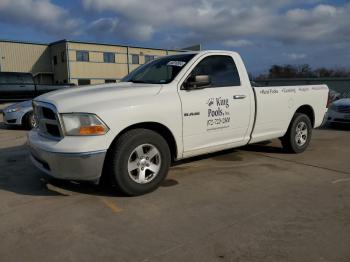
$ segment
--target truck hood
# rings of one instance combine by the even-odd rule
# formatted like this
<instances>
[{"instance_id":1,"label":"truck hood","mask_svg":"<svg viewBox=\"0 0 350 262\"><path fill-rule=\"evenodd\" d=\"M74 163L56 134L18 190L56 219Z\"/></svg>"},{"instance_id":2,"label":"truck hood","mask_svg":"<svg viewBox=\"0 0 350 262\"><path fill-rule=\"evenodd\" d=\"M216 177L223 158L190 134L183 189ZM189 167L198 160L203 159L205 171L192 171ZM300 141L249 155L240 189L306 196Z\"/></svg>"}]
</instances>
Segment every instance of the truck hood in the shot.
<instances>
[{"instance_id":1,"label":"truck hood","mask_svg":"<svg viewBox=\"0 0 350 262\"><path fill-rule=\"evenodd\" d=\"M89 109L106 104L112 101L114 105L119 101L123 101L124 105L127 100L130 107L132 105L132 101L136 101L133 98L153 96L157 95L161 89L161 85L131 83L129 82L117 83L105 84L82 87L77 87L60 90L44 94L34 99L36 101L46 102L55 105L59 112L88 112L87 109Z\"/></svg>"}]
</instances>

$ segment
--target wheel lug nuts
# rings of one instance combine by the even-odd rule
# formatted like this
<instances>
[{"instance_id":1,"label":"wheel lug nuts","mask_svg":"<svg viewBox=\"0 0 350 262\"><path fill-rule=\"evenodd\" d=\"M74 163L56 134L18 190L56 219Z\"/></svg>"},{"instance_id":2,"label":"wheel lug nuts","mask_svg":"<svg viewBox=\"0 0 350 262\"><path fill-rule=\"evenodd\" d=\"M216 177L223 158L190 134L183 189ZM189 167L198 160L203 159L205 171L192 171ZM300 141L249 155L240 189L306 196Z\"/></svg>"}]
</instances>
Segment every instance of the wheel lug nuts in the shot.
<instances>
[{"instance_id":1,"label":"wheel lug nuts","mask_svg":"<svg viewBox=\"0 0 350 262\"><path fill-rule=\"evenodd\" d=\"M149 157L146 157L146 160L149 160Z\"/></svg>"},{"instance_id":2,"label":"wheel lug nuts","mask_svg":"<svg viewBox=\"0 0 350 262\"><path fill-rule=\"evenodd\" d=\"M143 166L141 169L142 170L144 170Z\"/></svg>"}]
</instances>

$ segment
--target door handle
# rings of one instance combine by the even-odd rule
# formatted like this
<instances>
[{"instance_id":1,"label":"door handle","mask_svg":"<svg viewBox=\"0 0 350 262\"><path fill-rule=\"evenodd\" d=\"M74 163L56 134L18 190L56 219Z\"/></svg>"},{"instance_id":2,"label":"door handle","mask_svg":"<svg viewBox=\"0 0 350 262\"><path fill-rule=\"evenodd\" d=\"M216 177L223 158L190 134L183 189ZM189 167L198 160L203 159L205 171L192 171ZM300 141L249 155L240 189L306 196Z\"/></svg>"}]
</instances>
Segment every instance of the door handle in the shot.
<instances>
[{"instance_id":1,"label":"door handle","mask_svg":"<svg viewBox=\"0 0 350 262\"><path fill-rule=\"evenodd\" d=\"M242 99L246 98L246 95L235 95L234 94L233 99Z\"/></svg>"}]
</instances>

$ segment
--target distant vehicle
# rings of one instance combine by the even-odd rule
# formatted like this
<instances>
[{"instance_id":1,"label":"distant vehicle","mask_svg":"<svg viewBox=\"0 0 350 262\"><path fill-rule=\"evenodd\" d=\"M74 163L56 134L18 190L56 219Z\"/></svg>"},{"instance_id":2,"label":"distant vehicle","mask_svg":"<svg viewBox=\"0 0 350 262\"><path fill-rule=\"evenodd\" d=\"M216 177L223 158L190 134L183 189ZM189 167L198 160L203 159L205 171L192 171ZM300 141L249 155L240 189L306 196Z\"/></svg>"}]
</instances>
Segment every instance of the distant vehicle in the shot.
<instances>
[{"instance_id":1,"label":"distant vehicle","mask_svg":"<svg viewBox=\"0 0 350 262\"><path fill-rule=\"evenodd\" d=\"M32 100L29 100L11 105L3 109L3 120L6 125L11 126L21 126L28 129L31 129L37 126L37 123L33 114Z\"/></svg>"},{"instance_id":2,"label":"distant vehicle","mask_svg":"<svg viewBox=\"0 0 350 262\"><path fill-rule=\"evenodd\" d=\"M337 100L339 100L341 98L341 94L340 93L335 91L331 89L329 89L329 98L328 103L330 104Z\"/></svg>"},{"instance_id":3,"label":"distant vehicle","mask_svg":"<svg viewBox=\"0 0 350 262\"><path fill-rule=\"evenodd\" d=\"M245 67L239 54L227 51L204 51L183 53L159 58L136 69L118 83L63 90L42 95L33 100L33 108L39 124L28 133L28 143L32 162L40 169L53 177L72 180L85 180L97 182L101 178L102 171L127 195L141 195L156 189L168 173L169 165L173 161L268 140L279 137L286 151L293 153L301 153L307 148L311 138L313 128L321 125L325 114L329 90L327 85L259 87L252 87Z\"/></svg>"},{"instance_id":4,"label":"distant vehicle","mask_svg":"<svg viewBox=\"0 0 350 262\"><path fill-rule=\"evenodd\" d=\"M332 103L328 110L326 120L327 118L328 123L350 123L350 98L342 98Z\"/></svg>"},{"instance_id":5,"label":"distant vehicle","mask_svg":"<svg viewBox=\"0 0 350 262\"><path fill-rule=\"evenodd\" d=\"M54 85L39 84L35 84L32 74L28 73L1 72L0 73L0 101L20 101L25 100L32 99L42 94L59 89L67 88L72 86L72 84Z\"/></svg>"}]
</instances>

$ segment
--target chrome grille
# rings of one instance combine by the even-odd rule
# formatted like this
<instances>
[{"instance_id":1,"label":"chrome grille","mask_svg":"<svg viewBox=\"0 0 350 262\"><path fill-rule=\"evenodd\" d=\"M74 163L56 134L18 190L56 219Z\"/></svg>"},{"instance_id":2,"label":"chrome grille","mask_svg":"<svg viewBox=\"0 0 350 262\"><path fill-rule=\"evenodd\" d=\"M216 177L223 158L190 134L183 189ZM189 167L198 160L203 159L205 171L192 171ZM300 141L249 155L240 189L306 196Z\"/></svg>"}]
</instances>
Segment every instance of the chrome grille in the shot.
<instances>
[{"instance_id":1,"label":"chrome grille","mask_svg":"<svg viewBox=\"0 0 350 262\"><path fill-rule=\"evenodd\" d=\"M340 113L350 113L350 106L345 105L343 106L338 106L336 107L336 111Z\"/></svg>"},{"instance_id":2,"label":"chrome grille","mask_svg":"<svg viewBox=\"0 0 350 262\"><path fill-rule=\"evenodd\" d=\"M45 137L57 140L59 140L64 137L63 136L62 128L61 127L59 115L54 105L47 103L33 101L33 111L38 124L38 126L39 134Z\"/></svg>"}]
</instances>

